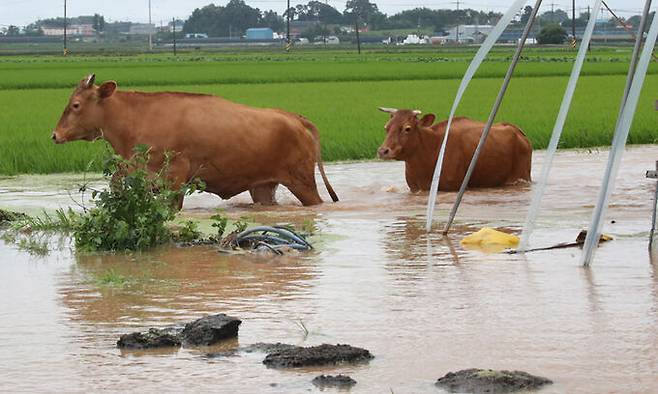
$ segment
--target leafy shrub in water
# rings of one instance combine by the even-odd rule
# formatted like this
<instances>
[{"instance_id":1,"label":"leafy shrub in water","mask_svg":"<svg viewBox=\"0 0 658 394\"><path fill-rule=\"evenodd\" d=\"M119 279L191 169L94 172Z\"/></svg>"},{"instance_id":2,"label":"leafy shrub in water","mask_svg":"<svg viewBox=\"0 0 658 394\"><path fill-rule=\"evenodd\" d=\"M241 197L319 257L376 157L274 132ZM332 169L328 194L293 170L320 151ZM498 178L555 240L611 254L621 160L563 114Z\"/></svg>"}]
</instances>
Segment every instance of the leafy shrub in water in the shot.
<instances>
[{"instance_id":1,"label":"leafy shrub in water","mask_svg":"<svg viewBox=\"0 0 658 394\"><path fill-rule=\"evenodd\" d=\"M104 176L111 179L109 188L101 191L93 190L91 195L95 200L95 206L79 217L74 228L75 245L79 250L94 251L143 250L172 240L172 232L165 224L175 218L179 200L185 195L198 190L198 185L194 184L185 185L181 190L174 190L165 175L169 167L170 155L165 155L164 163L160 171L153 175L147 169L147 164L150 158L149 148L145 146L137 146L133 158L126 160L117 155L113 155L104 163ZM86 191L84 186L81 191Z\"/></svg>"}]
</instances>

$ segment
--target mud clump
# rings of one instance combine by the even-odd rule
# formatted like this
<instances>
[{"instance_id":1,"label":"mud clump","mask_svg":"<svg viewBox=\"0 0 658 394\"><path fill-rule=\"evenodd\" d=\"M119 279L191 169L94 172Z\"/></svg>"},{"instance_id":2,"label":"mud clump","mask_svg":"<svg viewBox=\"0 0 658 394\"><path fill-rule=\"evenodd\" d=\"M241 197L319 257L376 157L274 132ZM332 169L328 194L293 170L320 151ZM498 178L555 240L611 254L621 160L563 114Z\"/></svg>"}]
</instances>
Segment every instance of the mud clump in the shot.
<instances>
[{"instance_id":1,"label":"mud clump","mask_svg":"<svg viewBox=\"0 0 658 394\"><path fill-rule=\"evenodd\" d=\"M222 314L216 314L202 318L187 324L183 328L179 327L171 327L162 329L152 328L145 332L136 332L122 335L117 342L117 347L127 349L141 349L182 346L208 346L225 339L236 337L242 320Z\"/></svg>"},{"instance_id":2,"label":"mud clump","mask_svg":"<svg viewBox=\"0 0 658 394\"><path fill-rule=\"evenodd\" d=\"M321 375L316 377L311 381L314 385L320 388L328 388L349 389L357 383L354 379L346 375L339 374L335 376L329 375Z\"/></svg>"},{"instance_id":3,"label":"mud clump","mask_svg":"<svg viewBox=\"0 0 658 394\"><path fill-rule=\"evenodd\" d=\"M242 320L222 314L208 316L187 324L180 334L183 344L187 346L204 346L211 345L225 339L236 337L238 334L238 330Z\"/></svg>"},{"instance_id":4,"label":"mud clump","mask_svg":"<svg viewBox=\"0 0 658 394\"><path fill-rule=\"evenodd\" d=\"M294 347L286 348L268 354L262 362L269 367L276 368L288 368L331 365L342 363L358 363L368 361L374 357L368 350L348 345L340 344L335 345L323 344L324 345L309 347Z\"/></svg>"},{"instance_id":5,"label":"mud clump","mask_svg":"<svg viewBox=\"0 0 658 394\"><path fill-rule=\"evenodd\" d=\"M162 329L152 328L148 331L143 333L139 332L134 332L129 334L125 334L121 336L117 343L117 347L131 349L143 349L180 346L181 345L180 330L176 331L175 329Z\"/></svg>"},{"instance_id":6,"label":"mud clump","mask_svg":"<svg viewBox=\"0 0 658 394\"><path fill-rule=\"evenodd\" d=\"M552 384L552 381L546 378L532 375L522 371L499 371L487 369L468 369L455 372L450 372L444 376L438 379L435 385L452 392L487 393L508 393L523 390L532 390L537 389L547 384Z\"/></svg>"}]
</instances>

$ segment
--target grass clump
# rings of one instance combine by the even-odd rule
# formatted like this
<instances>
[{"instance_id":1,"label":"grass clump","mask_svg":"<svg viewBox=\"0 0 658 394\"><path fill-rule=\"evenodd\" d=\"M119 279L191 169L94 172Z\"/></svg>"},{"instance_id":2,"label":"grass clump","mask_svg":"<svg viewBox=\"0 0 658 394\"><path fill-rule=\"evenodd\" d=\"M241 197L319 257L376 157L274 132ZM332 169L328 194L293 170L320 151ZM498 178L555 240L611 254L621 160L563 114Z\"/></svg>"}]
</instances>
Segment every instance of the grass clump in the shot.
<instances>
[{"instance_id":1,"label":"grass clump","mask_svg":"<svg viewBox=\"0 0 658 394\"><path fill-rule=\"evenodd\" d=\"M116 270L112 269L108 269L105 273L96 277L96 282L99 286L118 287L122 287L130 283L131 279L123 275L119 274Z\"/></svg>"}]
</instances>

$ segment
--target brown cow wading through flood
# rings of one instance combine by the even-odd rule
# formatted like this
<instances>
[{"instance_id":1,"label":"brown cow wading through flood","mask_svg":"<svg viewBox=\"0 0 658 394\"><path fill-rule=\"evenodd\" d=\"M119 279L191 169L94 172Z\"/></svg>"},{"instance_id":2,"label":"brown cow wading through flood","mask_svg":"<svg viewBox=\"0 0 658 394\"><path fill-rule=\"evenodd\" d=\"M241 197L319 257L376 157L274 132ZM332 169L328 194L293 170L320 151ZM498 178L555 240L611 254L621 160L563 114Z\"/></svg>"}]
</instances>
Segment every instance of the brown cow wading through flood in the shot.
<instances>
[{"instance_id":1,"label":"brown cow wading through flood","mask_svg":"<svg viewBox=\"0 0 658 394\"><path fill-rule=\"evenodd\" d=\"M420 111L403 109L379 108L384 112L390 113L390 119L385 126L387 134L385 141L378 150L378 155L381 159L405 161L405 173L407 183L412 192L430 190L433 173L447 124L447 120L432 126L436 115L428 114L419 119ZM480 155L469 183L468 187L497 187L521 181L531 181L532 145L520 128L507 123L500 123L492 126L490 133ZM440 191L456 191L460 188L485 125L481 122L461 117L453 120L444 159L439 186Z\"/></svg>"},{"instance_id":2,"label":"brown cow wading through flood","mask_svg":"<svg viewBox=\"0 0 658 394\"><path fill-rule=\"evenodd\" d=\"M150 171L158 171L163 164L165 152L173 152L168 175L176 187L196 177L205 183L207 191L226 199L248 190L255 203L274 204L277 185L283 183L305 206L323 203L316 186L314 167L316 163L328 191L334 201L339 201L326 177L320 155L319 133L316 127L304 117L281 110L253 108L210 95L171 92L153 93L118 91L116 82L108 81L98 86L94 84L95 76L91 75L81 81L73 93L52 135L52 139L58 144L78 140L92 141L103 137L118 154L127 159L131 156L136 145L143 144L151 147Z\"/></svg>"}]
</instances>

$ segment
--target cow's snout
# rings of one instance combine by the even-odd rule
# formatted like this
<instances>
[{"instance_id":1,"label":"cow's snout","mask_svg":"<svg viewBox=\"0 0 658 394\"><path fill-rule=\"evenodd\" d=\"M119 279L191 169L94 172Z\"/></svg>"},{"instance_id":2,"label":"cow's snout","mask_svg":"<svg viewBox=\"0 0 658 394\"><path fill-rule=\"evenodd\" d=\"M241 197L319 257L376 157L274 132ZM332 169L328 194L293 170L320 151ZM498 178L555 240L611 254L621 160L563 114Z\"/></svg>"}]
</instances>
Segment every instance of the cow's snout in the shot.
<instances>
[{"instance_id":1,"label":"cow's snout","mask_svg":"<svg viewBox=\"0 0 658 394\"><path fill-rule=\"evenodd\" d=\"M390 148L386 147L380 147L378 150L378 155L380 159L391 159L391 152Z\"/></svg>"},{"instance_id":2,"label":"cow's snout","mask_svg":"<svg viewBox=\"0 0 658 394\"><path fill-rule=\"evenodd\" d=\"M57 144L60 144L64 142L63 140L58 139L56 131L53 131L51 137L52 141Z\"/></svg>"}]
</instances>

